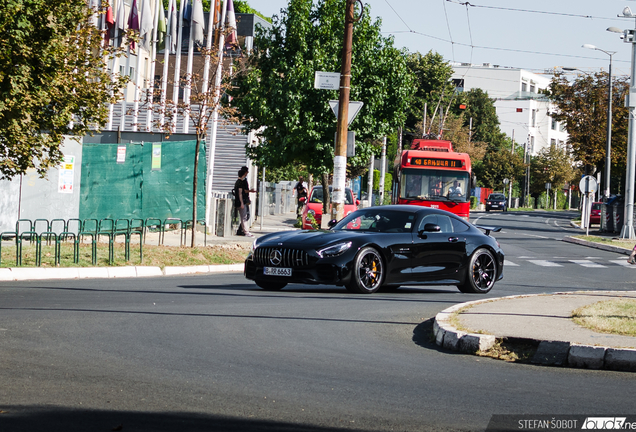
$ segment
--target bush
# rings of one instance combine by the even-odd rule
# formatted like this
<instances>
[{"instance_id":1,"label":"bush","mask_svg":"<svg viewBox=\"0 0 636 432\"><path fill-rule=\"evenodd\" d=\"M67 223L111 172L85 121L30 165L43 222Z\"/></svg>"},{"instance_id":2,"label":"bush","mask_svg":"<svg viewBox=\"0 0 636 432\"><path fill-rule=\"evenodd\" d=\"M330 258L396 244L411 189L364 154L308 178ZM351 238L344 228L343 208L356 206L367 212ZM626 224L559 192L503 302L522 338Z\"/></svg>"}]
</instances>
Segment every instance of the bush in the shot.
<instances>
[{"instance_id":1,"label":"bush","mask_svg":"<svg viewBox=\"0 0 636 432\"><path fill-rule=\"evenodd\" d=\"M475 209L477 208L479 204L479 200L478 197L474 196L471 196L470 199L470 207L471 209Z\"/></svg>"}]
</instances>

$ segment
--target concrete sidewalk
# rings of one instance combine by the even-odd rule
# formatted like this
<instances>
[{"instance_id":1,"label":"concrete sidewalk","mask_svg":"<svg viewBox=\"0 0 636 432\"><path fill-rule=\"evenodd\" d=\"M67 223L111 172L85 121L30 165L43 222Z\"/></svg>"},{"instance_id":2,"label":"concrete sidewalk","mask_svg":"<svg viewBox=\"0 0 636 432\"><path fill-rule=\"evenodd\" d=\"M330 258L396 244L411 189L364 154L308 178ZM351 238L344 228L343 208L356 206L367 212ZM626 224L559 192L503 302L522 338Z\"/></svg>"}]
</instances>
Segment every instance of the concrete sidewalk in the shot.
<instances>
[{"instance_id":1,"label":"concrete sidewalk","mask_svg":"<svg viewBox=\"0 0 636 432\"><path fill-rule=\"evenodd\" d=\"M437 344L447 349L470 353L489 350L498 342L505 341L530 343L537 346L537 350L530 362L535 364L629 371L636 372L636 337L599 333L577 325L571 318L573 310L598 302L616 299L636 299L636 291L586 291L538 295L525 295L481 300L459 304L440 312L435 318L434 331ZM458 322L461 329L456 328L453 322Z\"/></svg>"}]
</instances>

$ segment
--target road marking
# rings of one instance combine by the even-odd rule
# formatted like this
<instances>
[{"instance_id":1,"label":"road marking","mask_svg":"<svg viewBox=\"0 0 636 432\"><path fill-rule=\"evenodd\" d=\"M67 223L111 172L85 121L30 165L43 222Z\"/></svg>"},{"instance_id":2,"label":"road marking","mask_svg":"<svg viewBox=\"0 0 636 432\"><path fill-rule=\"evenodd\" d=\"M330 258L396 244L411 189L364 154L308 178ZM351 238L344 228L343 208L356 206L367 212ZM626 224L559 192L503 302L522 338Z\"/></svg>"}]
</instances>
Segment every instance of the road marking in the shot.
<instances>
[{"instance_id":1,"label":"road marking","mask_svg":"<svg viewBox=\"0 0 636 432\"><path fill-rule=\"evenodd\" d=\"M626 259L621 259L619 260L610 260L610 262L614 263L621 266L630 268L635 269L636 269L636 265L629 264Z\"/></svg>"},{"instance_id":2,"label":"road marking","mask_svg":"<svg viewBox=\"0 0 636 432\"><path fill-rule=\"evenodd\" d=\"M517 258L521 259L533 259L536 257L530 256L521 256Z\"/></svg>"},{"instance_id":3,"label":"road marking","mask_svg":"<svg viewBox=\"0 0 636 432\"><path fill-rule=\"evenodd\" d=\"M528 260L528 262L530 262L539 266L550 267L562 267L562 265L550 261L544 260Z\"/></svg>"},{"instance_id":4,"label":"road marking","mask_svg":"<svg viewBox=\"0 0 636 432\"><path fill-rule=\"evenodd\" d=\"M537 235L527 234L524 233L523 235L532 237L544 239L548 239L550 237L541 236Z\"/></svg>"},{"instance_id":5,"label":"road marking","mask_svg":"<svg viewBox=\"0 0 636 432\"><path fill-rule=\"evenodd\" d=\"M504 265L507 266L518 266L520 265L507 260L504 260Z\"/></svg>"},{"instance_id":6,"label":"road marking","mask_svg":"<svg viewBox=\"0 0 636 432\"><path fill-rule=\"evenodd\" d=\"M569 260L569 261L582 266L584 267L593 268L606 268L606 266L596 263L593 262L589 260Z\"/></svg>"}]
</instances>

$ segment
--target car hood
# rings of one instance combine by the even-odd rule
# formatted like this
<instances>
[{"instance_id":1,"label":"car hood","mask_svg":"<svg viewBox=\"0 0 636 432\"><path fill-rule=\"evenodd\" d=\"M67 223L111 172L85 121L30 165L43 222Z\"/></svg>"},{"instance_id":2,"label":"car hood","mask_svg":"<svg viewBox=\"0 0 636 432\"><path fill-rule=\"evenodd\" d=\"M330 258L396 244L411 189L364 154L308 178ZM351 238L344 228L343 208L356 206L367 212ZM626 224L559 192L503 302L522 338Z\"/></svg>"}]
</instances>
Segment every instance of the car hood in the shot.
<instances>
[{"instance_id":1,"label":"car hood","mask_svg":"<svg viewBox=\"0 0 636 432\"><path fill-rule=\"evenodd\" d=\"M273 246L296 247L305 249L308 248L316 248L335 243L339 241L347 241L358 238L365 231L342 231L320 230L295 230L293 231L284 231L265 235L256 240L256 247L267 246L271 247Z\"/></svg>"}]
</instances>

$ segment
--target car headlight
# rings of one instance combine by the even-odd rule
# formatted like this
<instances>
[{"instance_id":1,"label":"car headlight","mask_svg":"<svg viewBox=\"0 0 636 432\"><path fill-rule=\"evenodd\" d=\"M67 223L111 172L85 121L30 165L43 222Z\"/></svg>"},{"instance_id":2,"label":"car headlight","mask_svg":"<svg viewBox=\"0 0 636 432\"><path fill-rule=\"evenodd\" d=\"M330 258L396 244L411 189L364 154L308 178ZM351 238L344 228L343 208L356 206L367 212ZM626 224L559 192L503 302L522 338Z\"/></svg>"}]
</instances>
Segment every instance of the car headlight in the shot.
<instances>
[{"instance_id":1,"label":"car headlight","mask_svg":"<svg viewBox=\"0 0 636 432\"><path fill-rule=\"evenodd\" d=\"M343 243L339 243L320 250L316 251L320 258L333 257L340 255L350 248L352 246L352 242L347 242Z\"/></svg>"},{"instance_id":2,"label":"car headlight","mask_svg":"<svg viewBox=\"0 0 636 432\"><path fill-rule=\"evenodd\" d=\"M315 216L315 210L310 209L307 213L313 215L311 216Z\"/></svg>"}]
</instances>

